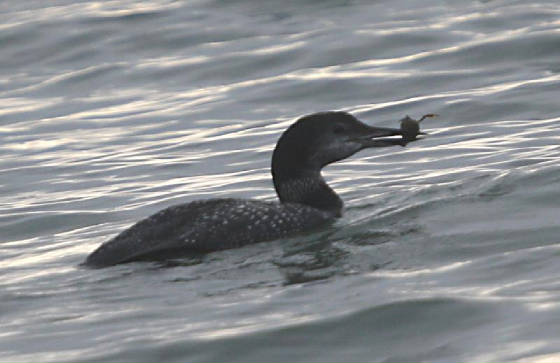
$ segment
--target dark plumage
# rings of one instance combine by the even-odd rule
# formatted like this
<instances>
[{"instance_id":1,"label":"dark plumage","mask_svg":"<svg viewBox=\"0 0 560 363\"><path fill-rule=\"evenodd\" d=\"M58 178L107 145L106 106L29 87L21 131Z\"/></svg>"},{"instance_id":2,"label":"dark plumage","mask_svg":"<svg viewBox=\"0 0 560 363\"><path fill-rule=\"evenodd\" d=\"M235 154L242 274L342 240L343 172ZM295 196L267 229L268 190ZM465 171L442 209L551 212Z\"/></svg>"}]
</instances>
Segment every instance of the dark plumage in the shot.
<instances>
[{"instance_id":1,"label":"dark plumage","mask_svg":"<svg viewBox=\"0 0 560 363\"><path fill-rule=\"evenodd\" d=\"M272 172L274 185L281 203L236 199L212 199L171 206L139 222L102 245L88 256L84 264L93 267L104 267L133 261L158 260L239 247L249 244L276 239L315 229L329 224L343 213L343 202L321 177L321 169L328 164L344 159L365 148L403 145L416 138L398 139L375 139L379 137L402 135L401 129L371 127L364 124L348 113L342 112L325 112L302 117L288 128L281 136L274 151L272 161Z\"/></svg>"}]
</instances>

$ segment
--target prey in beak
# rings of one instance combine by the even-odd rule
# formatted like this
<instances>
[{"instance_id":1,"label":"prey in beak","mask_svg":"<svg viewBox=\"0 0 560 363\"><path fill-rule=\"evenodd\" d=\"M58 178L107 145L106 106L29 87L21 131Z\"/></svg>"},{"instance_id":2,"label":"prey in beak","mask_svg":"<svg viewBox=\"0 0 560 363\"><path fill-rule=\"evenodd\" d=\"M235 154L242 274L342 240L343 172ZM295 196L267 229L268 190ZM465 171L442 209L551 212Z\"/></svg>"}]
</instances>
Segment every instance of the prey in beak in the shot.
<instances>
[{"instance_id":1,"label":"prey in beak","mask_svg":"<svg viewBox=\"0 0 560 363\"><path fill-rule=\"evenodd\" d=\"M420 131L420 122L429 117L436 117L436 114L425 114L418 120L413 119L407 115L406 117L400 120L400 129L366 126L363 130L363 134L355 140L362 144L363 148L380 147L392 146L396 145L405 146L410 142L417 140L417 135L426 135L425 132ZM390 138L391 136L401 136L401 138Z\"/></svg>"}]
</instances>

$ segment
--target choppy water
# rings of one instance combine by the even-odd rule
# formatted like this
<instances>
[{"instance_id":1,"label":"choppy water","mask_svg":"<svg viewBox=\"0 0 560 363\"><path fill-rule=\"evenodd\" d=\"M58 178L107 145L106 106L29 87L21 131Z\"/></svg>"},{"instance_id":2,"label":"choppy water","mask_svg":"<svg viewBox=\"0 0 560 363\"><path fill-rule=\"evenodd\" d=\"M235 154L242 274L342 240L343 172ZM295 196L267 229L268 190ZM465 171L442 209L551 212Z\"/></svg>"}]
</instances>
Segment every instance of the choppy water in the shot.
<instances>
[{"instance_id":1,"label":"choppy water","mask_svg":"<svg viewBox=\"0 0 560 363\"><path fill-rule=\"evenodd\" d=\"M0 7L0 361L66 362L93 361L430 361L435 362L560 361L560 104L560 4L556 1L397 0L393 1L26 1L4 0ZM272 148L281 131L302 114L331 109L346 109L372 125L394 126L403 115L441 114L423 125L431 136L404 149L368 150L325 171L325 176L346 202L347 213L336 225L316 234L208 255L201 263L163 267L145 262L92 271L77 266L94 248L136 221L168 205L202 198L224 196L275 199L268 168Z\"/></svg>"}]
</instances>

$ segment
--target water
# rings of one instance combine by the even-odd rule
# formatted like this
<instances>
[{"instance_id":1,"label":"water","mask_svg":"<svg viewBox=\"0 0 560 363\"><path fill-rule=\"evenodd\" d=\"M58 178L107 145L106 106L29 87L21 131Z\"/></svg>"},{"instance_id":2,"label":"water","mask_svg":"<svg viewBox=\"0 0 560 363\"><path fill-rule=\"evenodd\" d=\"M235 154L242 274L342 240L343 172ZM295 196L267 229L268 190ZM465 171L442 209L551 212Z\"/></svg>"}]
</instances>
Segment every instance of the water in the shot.
<instances>
[{"instance_id":1,"label":"water","mask_svg":"<svg viewBox=\"0 0 560 363\"><path fill-rule=\"evenodd\" d=\"M560 250L558 215L560 202L560 65L560 4L556 1L335 1L24 1L0 2L0 325L0 361L67 362L136 361L311 361L550 362L560 360ZM184 261L166 266L141 262L93 271L78 267L90 251L134 222L172 204L211 197L275 198L269 173L270 152L281 132L300 115L334 108L350 111L369 124L394 127L404 115L441 114L422 123L429 137L406 148L370 149L325 170L325 177L346 202L347 213L336 225L314 234L212 254L199 261Z\"/></svg>"}]
</instances>

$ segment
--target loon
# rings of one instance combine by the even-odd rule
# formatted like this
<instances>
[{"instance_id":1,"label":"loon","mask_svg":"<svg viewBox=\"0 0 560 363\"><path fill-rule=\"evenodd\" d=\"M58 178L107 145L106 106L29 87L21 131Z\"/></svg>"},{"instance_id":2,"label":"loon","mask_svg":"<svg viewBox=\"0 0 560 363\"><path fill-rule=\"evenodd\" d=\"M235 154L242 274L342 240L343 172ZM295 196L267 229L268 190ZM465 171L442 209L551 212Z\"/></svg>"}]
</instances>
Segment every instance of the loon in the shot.
<instances>
[{"instance_id":1,"label":"loon","mask_svg":"<svg viewBox=\"0 0 560 363\"><path fill-rule=\"evenodd\" d=\"M281 238L317 229L330 224L343 214L343 201L327 184L321 174L321 169L327 165L346 158L365 148L396 146L405 146L421 133L414 122L408 121L401 124L401 129L368 126L350 114L342 111L329 111L302 116L281 135L273 152L271 168L274 186L280 202L238 199L207 199L171 206L137 223L100 246L88 256L84 263L85 266L98 268L136 261L154 261L189 256L237 247ZM399 134L402 138L390 138Z\"/></svg>"}]
</instances>

